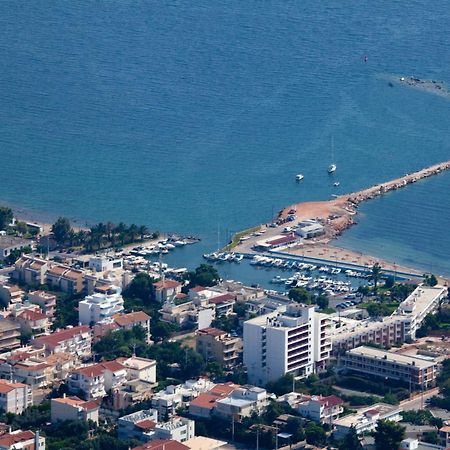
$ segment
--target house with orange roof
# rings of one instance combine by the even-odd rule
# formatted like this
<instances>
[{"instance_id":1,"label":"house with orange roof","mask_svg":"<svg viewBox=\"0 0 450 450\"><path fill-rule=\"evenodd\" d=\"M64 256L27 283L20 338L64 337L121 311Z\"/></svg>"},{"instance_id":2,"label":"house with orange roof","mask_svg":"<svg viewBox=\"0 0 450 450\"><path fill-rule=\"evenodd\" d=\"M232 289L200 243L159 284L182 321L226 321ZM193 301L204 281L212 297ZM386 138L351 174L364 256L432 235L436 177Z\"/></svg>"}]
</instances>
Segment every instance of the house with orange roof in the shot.
<instances>
[{"instance_id":1,"label":"house with orange roof","mask_svg":"<svg viewBox=\"0 0 450 450\"><path fill-rule=\"evenodd\" d=\"M99 420L99 411L100 407L99 404L93 401L85 401L75 396L66 396L64 393L64 396L60 398L55 398L51 399L51 422L55 423L59 421L64 421L69 420L74 421L81 420L86 421L90 420L97 424Z\"/></svg>"},{"instance_id":2,"label":"house with orange roof","mask_svg":"<svg viewBox=\"0 0 450 450\"><path fill-rule=\"evenodd\" d=\"M14 269L11 275L12 279L19 281L29 286L36 286L45 284L46 280L46 275L49 265L48 261L39 258L23 255L18 259L14 265Z\"/></svg>"},{"instance_id":3,"label":"house with orange roof","mask_svg":"<svg viewBox=\"0 0 450 450\"><path fill-rule=\"evenodd\" d=\"M81 292L84 287L83 279L84 273L82 270L74 269L68 266L60 264L53 264L48 269L46 275L46 283L51 287L60 289L64 292L75 294Z\"/></svg>"},{"instance_id":4,"label":"house with orange roof","mask_svg":"<svg viewBox=\"0 0 450 450\"><path fill-rule=\"evenodd\" d=\"M30 332L34 336L39 336L48 333L51 324L48 316L43 313L39 311L39 307L36 305L31 305L36 307L36 309L24 309L16 314L15 315L15 320L20 326L22 332Z\"/></svg>"},{"instance_id":5,"label":"house with orange roof","mask_svg":"<svg viewBox=\"0 0 450 450\"><path fill-rule=\"evenodd\" d=\"M31 389L28 385L20 383L15 383L0 379L0 408L7 413L20 414L28 407L32 405L32 394Z\"/></svg>"},{"instance_id":6,"label":"house with orange roof","mask_svg":"<svg viewBox=\"0 0 450 450\"><path fill-rule=\"evenodd\" d=\"M138 311L134 312L118 314L113 316L114 323L121 329L131 329L136 326L141 326L145 330L146 334L146 339L147 343L151 343L150 324L150 316L143 311Z\"/></svg>"},{"instance_id":7,"label":"house with orange roof","mask_svg":"<svg viewBox=\"0 0 450 450\"><path fill-rule=\"evenodd\" d=\"M82 393L87 400L102 398L110 391L119 387L127 381L127 370L125 366L116 361L109 361L95 364L76 369L71 372L68 381L69 391L76 393Z\"/></svg>"},{"instance_id":8,"label":"house with orange roof","mask_svg":"<svg viewBox=\"0 0 450 450\"><path fill-rule=\"evenodd\" d=\"M77 354L81 358L91 356L91 346L92 342L91 331L88 326L79 326L75 327L71 327L32 339L31 345L37 348L45 347L46 354L65 352Z\"/></svg>"},{"instance_id":9,"label":"house with orange roof","mask_svg":"<svg viewBox=\"0 0 450 450\"><path fill-rule=\"evenodd\" d=\"M207 392L201 394L191 401L189 405L189 414L196 417L204 418L208 419L212 416L214 409L216 405L216 401L225 398L241 386L232 383L216 384L212 389Z\"/></svg>"},{"instance_id":10,"label":"house with orange roof","mask_svg":"<svg viewBox=\"0 0 450 450\"><path fill-rule=\"evenodd\" d=\"M0 436L0 450L17 450L21 449L26 450L45 450L46 446L46 442L45 437L40 436L38 432L34 433L33 431L29 430L24 431L20 430L11 431Z\"/></svg>"},{"instance_id":11,"label":"house with orange roof","mask_svg":"<svg viewBox=\"0 0 450 450\"><path fill-rule=\"evenodd\" d=\"M131 450L190 450L190 447L180 442L173 440L155 440L134 448Z\"/></svg>"},{"instance_id":12,"label":"house with orange roof","mask_svg":"<svg viewBox=\"0 0 450 450\"><path fill-rule=\"evenodd\" d=\"M181 293L182 284L177 281L169 279L164 279L157 282L153 283L153 293L156 301L163 303L167 301L174 301L177 294Z\"/></svg>"}]
</instances>

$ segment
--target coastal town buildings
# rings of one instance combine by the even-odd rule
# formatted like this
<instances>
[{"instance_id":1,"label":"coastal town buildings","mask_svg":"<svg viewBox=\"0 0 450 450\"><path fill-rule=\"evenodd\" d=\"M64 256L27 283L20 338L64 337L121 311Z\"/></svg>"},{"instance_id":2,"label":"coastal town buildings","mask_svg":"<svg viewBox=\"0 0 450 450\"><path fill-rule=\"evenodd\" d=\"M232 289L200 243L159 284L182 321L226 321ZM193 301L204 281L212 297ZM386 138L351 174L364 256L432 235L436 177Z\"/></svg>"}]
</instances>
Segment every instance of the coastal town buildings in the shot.
<instances>
[{"instance_id":1,"label":"coastal town buildings","mask_svg":"<svg viewBox=\"0 0 450 450\"><path fill-rule=\"evenodd\" d=\"M153 284L153 294L156 301L160 303L163 303L167 301L175 301L176 295L181 293L182 284L177 281L169 279L163 279L159 281L154 283Z\"/></svg>"},{"instance_id":2,"label":"coastal town buildings","mask_svg":"<svg viewBox=\"0 0 450 450\"><path fill-rule=\"evenodd\" d=\"M59 421L76 421L80 420L85 421L91 421L94 423L98 424L99 420L99 411L100 407L99 404L93 401L85 401L75 396L70 397L65 395L60 398L51 398L51 422L55 423Z\"/></svg>"},{"instance_id":3,"label":"coastal town buildings","mask_svg":"<svg viewBox=\"0 0 450 450\"><path fill-rule=\"evenodd\" d=\"M30 291L28 294L28 301L33 304L39 305L43 313L49 317L49 318L53 318L55 314L56 308L56 295L52 294L45 291L35 290L37 291Z\"/></svg>"},{"instance_id":4,"label":"coastal town buildings","mask_svg":"<svg viewBox=\"0 0 450 450\"><path fill-rule=\"evenodd\" d=\"M399 422L402 418L401 414L402 408L398 406L379 403L371 406L359 409L357 413L351 414L338 419L333 422L335 429L335 431L333 435L335 439L342 439L353 429L359 434L375 431L378 420L387 420L395 422Z\"/></svg>"},{"instance_id":5,"label":"coastal town buildings","mask_svg":"<svg viewBox=\"0 0 450 450\"><path fill-rule=\"evenodd\" d=\"M41 436L39 432L34 432L30 430L24 430L26 431L20 430L11 431L7 433L0 435L0 450L45 450L46 446L46 441L45 437Z\"/></svg>"},{"instance_id":6,"label":"coastal town buildings","mask_svg":"<svg viewBox=\"0 0 450 450\"><path fill-rule=\"evenodd\" d=\"M53 289L57 289L70 294L75 294L80 293L84 289L84 285L83 281L84 273L82 270L75 269L65 265L59 264L53 264L48 269L46 275L46 283Z\"/></svg>"},{"instance_id":7,"label":"coastal town buildings","mask_svg":"<svg viewBox=\"0 0 450 450\"><path fill-rule=\"evenodd\" d=\"M392 380L401 381L410 385L411 388L424 390L435 385L438 368L437 363L431 358L422 358L406 355L396 352L392 352L369 347L361 346L347 351L340 361L343 366L350 371L378 377L384 380Z\"/></svg>"},{"instance_id":8,"label":"coastal town buildings","mask_svg":"<svg viewBox=\"0 0 450 450\"><path fill-rule=\"evenodd\" d=\"M44 285L46 282L46 276L49 265L49 261L36 257L23 255L15 262L13 271L11 274L12 279L16 280L29 286L35 286Z\"/></svg>"},{"instance_id":9,"label":"coastal town buildings","mask_svg":"<svg viewBox=\"0 0 450 450\"><path fill-rule=\"evenodd\" d=\"M398 309L392 315L378 319L372 319L360 320L337 317L332 318L332 326L330 333L333 344L333 353L338 354L346 350L369 343L373 343L388 347L404 342L410 339L415 340L417 330L421 325L426 315L436 310L447 294L447 288L440 286L433 287L420 285L400 304Z\"/></svg>"},{"instance_id":10,"label":"coastal town buildings","mask_svg":"<svg viewBox=\"0 0 450 450\"><path fill-rule=\"evenodd\" d=\"M33 243L29 240L17 237L8 235L0 235L0 261L4 260L10 256L13 252L17 251L21 251L27 248L31 248Z\"/></svg>"},{"instance_id":11,"label":"coastal town buildings","mask_svg":"<svg viewBox=\"0 0 450 450\"><path fill-rule=\"evenodd\" d=\"M117 314L120 314L124 309L124 301L119 287L112 286L104 293L95 293L86 297L80 301L78 306L79 318L79 323L85 325L93 324L112 317Z\"/></svg>"},{"instance_id":12,"label":"coastal town buildings","mask_svg":"<svg viewBox=\"0 0 450 450\"><path fill-rule=\"evenodd\" d=\"M19 347L20 343L20 325L17 323L5 318L0 318L0 351L10 350Z\"/></svg>"},{"instance_id":13,"label":"coastal town buildings","mask_svg":"<svg viewBox=\"0 0 450 450\"><path fill-rule=\"evenodd\" d=\"M80 358L91 356L91 346L92 342L91 331L88 326L82 325L84 326L70 327L63 330L53 332L52 334L38 337L33 339L30 343L36 348L40 348L44 347L47 354L63 352L67 353L76 354Z\"/></svg>"},{"instance_id":14,"label":"coastal town buildings","mask_svg":"<svg viewBox=\"0 0 450 450\"><path fill-rule=\"evenodd\" d=\"M5 280L0 280L0 305L3 307L9 307L13 305L22 303L24 298L25 293L19 286L12 284Z\"/></svg>"},{"instance_id":15,"label":"coastal town buildings","mask_svg":"<svg viewBox=\"0 0 450 450\"><path fill-rule=\"evenodd\" d=\"M243 350L243 360L248 372L248 379L251 384L264 385L269 381L273 381L286 374L290 373L297 377L305 377L311 374L324 370L331 351L331 342L328 331L329 323L326 315L315 312L314 307L297 304L288 305L284 313L276 312L255 318L244 322Z\"/></svg>"},{"instance_id":16,"label":"coastal town buildings","mask_svg":"<svg viewBox=\"0 0 450 450\"><path fill-rule=\"evenodd\" d=\"M0 379L0 409L7 413L22 414L25 409L32 405L33 401L31 389L28 385L21 383L8 381Z\"/></svg>"},{"instance_id":17,"label":"coastal town buildings","mask_svg":"<svg viewBox=\"0 0 450 450\"><path fill-rule=\"evenodd\" d=\"M237 364L242 354L242 339L238 337L233 337L221 330L209 327L197 331L196 342L196 351L201 354L206 361L215 361L225 367L231 367Z\"/></svg>"}]
</instances>

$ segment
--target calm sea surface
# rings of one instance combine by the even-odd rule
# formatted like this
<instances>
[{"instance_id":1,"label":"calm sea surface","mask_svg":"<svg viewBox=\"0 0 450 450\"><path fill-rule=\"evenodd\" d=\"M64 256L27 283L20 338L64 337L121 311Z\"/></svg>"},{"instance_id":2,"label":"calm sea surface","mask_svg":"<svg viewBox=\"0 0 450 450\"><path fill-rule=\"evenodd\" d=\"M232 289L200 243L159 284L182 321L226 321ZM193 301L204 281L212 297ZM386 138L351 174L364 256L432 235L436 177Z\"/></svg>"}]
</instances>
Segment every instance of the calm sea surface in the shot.
<instances>
[{"instance_id":1,"label":"calm sea surface","mask_svg":"<svg viewBox=\"0 0 450 450\"><path fill-rule=\"evenodd\" d=\"M284 205L304 200L329 199L332 193L356 190L450 158L450 100L398 85L390 86L383 76L391 74L411 75L450 83L450 2L392 1L202 1L34 1L6 0L0 3L0 199L48 216L65 215L81 223L105 220L145 223L154 229L201 235L203 243L172 255L173 261L194 266L199 260L192 257L217 246L217 227L223 244L232 232L269 219ZM341 245L439 273L450 274L450 174L444 174L361 206L358 225L337 242ZM331 178L325 170L331 161L330 138L334 135L336 172ZM293 180L298 171L306 176L300 185ZM248 282L258 274L252 270L242 276ZM237 279L241 269L227 269ZM339 192L331 185L340 180Z\"/></svg>"}]
</instances>

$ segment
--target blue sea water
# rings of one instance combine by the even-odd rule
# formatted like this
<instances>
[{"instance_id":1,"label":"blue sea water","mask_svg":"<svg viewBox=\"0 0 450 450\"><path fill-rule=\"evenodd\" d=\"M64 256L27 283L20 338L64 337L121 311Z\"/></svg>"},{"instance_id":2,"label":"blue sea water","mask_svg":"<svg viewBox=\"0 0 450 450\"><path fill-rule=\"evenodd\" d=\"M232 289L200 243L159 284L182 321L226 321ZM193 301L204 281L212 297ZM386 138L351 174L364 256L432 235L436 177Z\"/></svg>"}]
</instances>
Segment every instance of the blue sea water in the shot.
<instances>
[{"instance_id":1,"label":"blue sea water","mask_svg":"<svg viewBox=\"0 0 450 450\"><path fill-rule=\"evenodd\" d=\"M339 192L354 191L449 158L450 99L398 85L390 86L383 76L396 73L450 82L449 33L450 27L449 2L403 1L244 1L63 1L59 2L7 0L0 3L0 199L49 216L66 215L81 223L105 220L145 223L154 229L199 234L203 243L172 255L182 264L192 264L193 256L216 247L218 226L222 245L233 232L270 219L281 207L296 201L330 198L333 181L340 181ZM450 174L444 174L361 206L358 224L337 242L341 245L435 272L450 274L449 201ZM334 137L337 171L332 179L325 171L331 161L330 138ZM299 171L306 176L303 182L296 185L294 178ZM232 276L239 277L239 269L230 269Z\"/></svg>"}]
</instances>

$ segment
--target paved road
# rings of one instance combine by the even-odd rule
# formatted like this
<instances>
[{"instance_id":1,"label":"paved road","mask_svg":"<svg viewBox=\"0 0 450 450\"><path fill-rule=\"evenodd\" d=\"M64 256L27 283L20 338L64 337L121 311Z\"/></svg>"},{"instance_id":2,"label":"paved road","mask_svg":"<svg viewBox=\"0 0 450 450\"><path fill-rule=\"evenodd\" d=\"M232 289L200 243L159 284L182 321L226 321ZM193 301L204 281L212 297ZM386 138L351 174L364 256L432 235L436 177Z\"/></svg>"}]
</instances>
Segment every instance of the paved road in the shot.
<instances>
[{"instance_id":1,"label":"paved road","mask_svg":"<svg viewBox=\"0 0 450 450\"><path fill-rule=\"evenodd\" d=\"M438 388L437 388L424 392L423 395L418 395L414 398L410 400L406 400L400 403L401 408L406 411L423 409L427 409L426 400L434 396L439 392Z\"/></svg>"}]
</instances>

